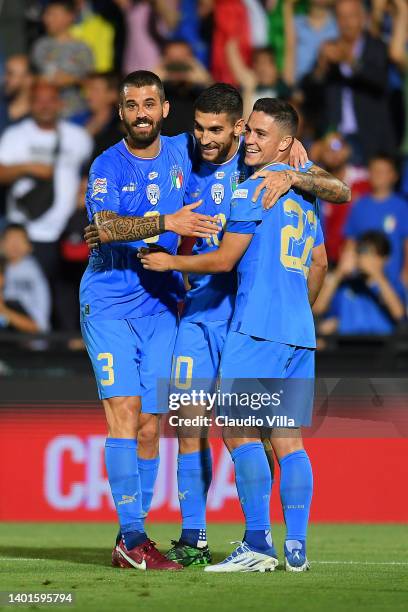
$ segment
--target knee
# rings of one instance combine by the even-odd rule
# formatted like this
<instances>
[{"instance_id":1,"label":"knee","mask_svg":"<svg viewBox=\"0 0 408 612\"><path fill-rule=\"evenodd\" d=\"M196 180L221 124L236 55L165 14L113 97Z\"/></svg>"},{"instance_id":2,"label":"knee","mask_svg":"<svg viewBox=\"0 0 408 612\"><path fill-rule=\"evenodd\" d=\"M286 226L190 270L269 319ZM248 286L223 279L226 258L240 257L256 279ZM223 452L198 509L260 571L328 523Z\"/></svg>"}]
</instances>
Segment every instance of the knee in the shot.
<instances>
[{"instance_id":1,"label":"knee","mask_svg":"<svg viewBox=\"0 0 408 612\"><path fill-rule=\"evenodd\" d=\"M136 438L137 430L138 415L140 410L140 402L138 397L116 397L105 400L104 401L105 410L108 424L109 434L111 437L124 438Z\"/></svg>"},{"instance_id":2,"label":"knee","mask_svg":"<svg viewBox=\"0 0 408 612\"><path fill-rule=\"evenodd\" d=\"M303 443L301 437L289 438L273 438L272 436L271 443L277 458L279 461L287 455L300 450L304 449Z\"/></svg>"},{"instance_id":3,"label":"knee","mask_svg":"<svg viewBox=\"0 0 408 612\"><path fill-rule=\"evenodd\" d=\"M138 442L138 454L144 458L152 458L156 457L159 451L159 419L157 415L149 415L150 418L145 419L140 422L137 436Z\"/></svg>"}]
</instances>

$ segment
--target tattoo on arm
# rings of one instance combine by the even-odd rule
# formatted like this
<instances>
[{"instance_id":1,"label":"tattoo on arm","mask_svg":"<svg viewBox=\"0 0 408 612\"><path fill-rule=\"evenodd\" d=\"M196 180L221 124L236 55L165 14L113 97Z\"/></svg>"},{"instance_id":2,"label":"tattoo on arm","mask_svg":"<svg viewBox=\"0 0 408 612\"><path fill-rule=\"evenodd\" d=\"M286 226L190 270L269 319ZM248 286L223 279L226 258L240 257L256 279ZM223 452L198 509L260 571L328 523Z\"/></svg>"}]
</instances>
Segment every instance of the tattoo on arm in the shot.
<instances>
[{"instance_id":1,"label":"tattoo on arm","mask_svg":"<svg viewBox=\"0 0 408 612\"><path fill-rule=\"evenodd\" d=\"M298 172L292 172L293 180L293 186L314 196L333 203L342 203L349 202L351 198L351 192L349 187L344 182L314 164L306 173Z\"/></svg>"},{"instance_id":2,"label":"tattoo on arm","mask_svg":"<svg viewBox=\"0 0 408 612\"><path fill-rule=\"evenodd\" d=\"M164 225L160 215L145 216L143 217L119 216L115 213L111 211L102 211L95 214L94 221L97 227L102 242L129 241L144 240L144 239L156 236L164 232Z\"/></svg>"}]
</instances>

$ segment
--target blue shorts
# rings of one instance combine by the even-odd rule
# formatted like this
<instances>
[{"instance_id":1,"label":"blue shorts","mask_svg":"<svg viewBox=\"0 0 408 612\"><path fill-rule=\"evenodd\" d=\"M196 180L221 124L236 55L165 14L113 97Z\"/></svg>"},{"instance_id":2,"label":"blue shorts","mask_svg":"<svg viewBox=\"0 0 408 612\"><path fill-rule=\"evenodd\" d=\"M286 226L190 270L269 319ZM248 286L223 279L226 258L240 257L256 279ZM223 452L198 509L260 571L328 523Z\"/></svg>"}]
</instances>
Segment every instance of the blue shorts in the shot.
<instances>
[{"instance_id":1,"label":"blue shorts","mask_svg":"<svg viewBox=\"0 0 408 612\"><path fill-rule=\"evenodd\" d=\"M229 331L221 359L220 374L220 391L225 394L238 394L240 398L246 396L252 398L249 403L243 404L237 401L231 409L225 404L219 409L220 414L248 416L264 416L272 413L281 419L280 424L270 427L296 427L311 425L314 393L314 372L315 350L280 343L250 336L234 331ZM259 405L259 397L265 393L265 404ZM293 420L293 423L284 424L284 418Z\"/></svg>"},{"instance_id":2,"label":"blue shorts","mask_svg":"<svg viewBox=\"0 0 408 612\"><path fill-rule=\"evenodd\" d=\"M315 350L252 337L235 331L230 331L226 340L221 362L221 378L281 378L314 378L315 360Z\"/></svg>"},{"instance_id":3,"label":"blue shorts","mask_svg":"<svg viewBox=\"0 0 408 612\"><path fill-rule=\"evenodd\" d=\"M168 385L170 378L172 357L177 329L177 316L168 310L154 315L131 319L113 320L88 320L81 323L82 334L94 371L100 399L106 399L111 397L140 396L142 401L142 413L164 413L168 412L167 391L163 394L163 389L158 393L159 386Z\"/></svg>"},{"instance_id":4,"label":"blue shorts","mask_svg":"<svg viewBox=\"0 0 408 612\"><path fill-rule=\"evenodd\" d=\"M201 322L183 321L183 318L180 323L175 344L172 373L172 388L188 390L193 388L197 390L202 389L209 392L213 391L218 373L222 353L227 335L230 320Z\"/></svg>"}]
</instances>

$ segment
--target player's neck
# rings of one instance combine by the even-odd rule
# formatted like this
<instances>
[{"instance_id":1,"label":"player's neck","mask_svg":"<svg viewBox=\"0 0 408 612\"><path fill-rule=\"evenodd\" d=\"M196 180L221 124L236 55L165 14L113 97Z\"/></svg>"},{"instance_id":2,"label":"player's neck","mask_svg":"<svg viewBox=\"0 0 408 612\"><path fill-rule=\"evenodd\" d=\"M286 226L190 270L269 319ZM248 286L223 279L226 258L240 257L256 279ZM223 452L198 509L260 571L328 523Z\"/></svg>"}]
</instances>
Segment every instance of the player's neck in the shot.
<instances>
[{"instance_id":1,"label":"player's neck","mask_svg":"<svg viewBox=\"0 0 408 612\"><path fill-rule=\"evenodd\" d=\"M270 160L270 161L263 163L257 167L256 166L256 171L261 170L267 166L271 165L272 164L285 164L290 165L289 162L289 154L284 153L284 154L277 155L276 158Z\"/></svg>"},{"instance_id":2,"label":"player's neck","mask_svg":"<svg viewBox=\"0 0 408 612\"><path fill-rule=\"evenodd\" d=\"M161 145L160 136L158 136L152 144L146 147L142 148L138 147L128 135L124 140L127 148L129 152L138 157L143 158L154 158L158 156L161 149Z\"/></svg>"}]
</instances>

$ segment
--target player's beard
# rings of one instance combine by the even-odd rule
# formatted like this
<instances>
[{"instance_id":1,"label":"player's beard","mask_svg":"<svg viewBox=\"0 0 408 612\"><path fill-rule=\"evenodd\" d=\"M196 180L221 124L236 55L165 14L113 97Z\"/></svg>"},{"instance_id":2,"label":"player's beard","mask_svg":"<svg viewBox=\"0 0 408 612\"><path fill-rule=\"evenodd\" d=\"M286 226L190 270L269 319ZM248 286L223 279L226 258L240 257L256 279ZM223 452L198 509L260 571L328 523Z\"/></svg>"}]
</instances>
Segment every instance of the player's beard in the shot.
<instances>
[{"instance_id":1,"label":"player's beard","mask_svg":"<svg viewBox=\"0 0 408 612\"><path fill-rule=\"evenodd\" d=\"M157 122L153 122L149 120L139 121L146 123L150 123L152 129L143 134L135 131L135 127L134 123L130 123L125 119L123 119L123 122L132 145L138 149L143 149L149 147L157 138L160 134L164 118L163 119L163 115Z\"/></svg>"}]
</instances>

